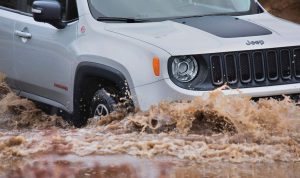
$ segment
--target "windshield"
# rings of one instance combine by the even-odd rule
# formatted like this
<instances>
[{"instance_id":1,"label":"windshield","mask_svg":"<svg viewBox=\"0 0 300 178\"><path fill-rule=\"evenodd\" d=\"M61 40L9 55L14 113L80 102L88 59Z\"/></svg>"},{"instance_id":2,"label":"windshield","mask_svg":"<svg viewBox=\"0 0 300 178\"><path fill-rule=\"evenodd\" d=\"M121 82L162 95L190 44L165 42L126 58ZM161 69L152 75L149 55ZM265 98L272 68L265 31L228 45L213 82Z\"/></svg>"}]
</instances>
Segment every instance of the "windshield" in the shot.
<instances>
[{"instance_id":1,"label":"windshield","mask_svg":"<svg viewBox=\"0 0 300 178\"><path fill-rule=\"evenodd\" d=\"M142 19L165 18L205 15L230 14L247 13L252 13L251 11L253 3L253 0L89 0L89 5L93 15L95 18L100 17L116 17L129 18Z\"/></svg>"}]
</instances>

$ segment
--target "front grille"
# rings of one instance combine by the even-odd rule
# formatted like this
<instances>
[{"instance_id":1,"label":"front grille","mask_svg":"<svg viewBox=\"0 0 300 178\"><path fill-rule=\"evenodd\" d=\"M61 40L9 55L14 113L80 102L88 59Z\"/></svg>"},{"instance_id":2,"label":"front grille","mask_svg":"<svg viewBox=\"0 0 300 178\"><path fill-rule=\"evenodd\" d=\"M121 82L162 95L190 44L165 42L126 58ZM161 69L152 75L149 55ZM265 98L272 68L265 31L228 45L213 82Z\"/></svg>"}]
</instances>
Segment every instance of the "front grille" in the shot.
<instances>
[{"instance_id":1,"label":"front grille","mask_svg":"<svg viewBox=\"0 0 300 178\"><path fill-rule=\"evenodd\" d=\"M290 47L285 48L271 49L259 50L247 51L212 54L208 54L210 57L210 66L211 70L212 84L217 87L226 84L233 86L232 88L237 88L254 87L274 85L296 83L300 82L296 79L300 79L300 47ZM205 58L205 55L202 56Z\"/></svg>"},{"instance_id":2,"label":"front grille","mask_svg":"<svg viewBox=\"0 0 300 178\"><path fill-rule=\"evenodd\" d=\"M235 55L233 54L227 54L229 55L225 55L224 59L225 61L225 65L227 81L229 84L233 84L237 83L238 79L237 81L237 69Z\"/></svg>"},{"instance_id":3,"label":"front grille","mask_svg":"<svg viewBox=\"0 0 300 178\"><path fill-rule=\"evenodd\" d=\"M295 69L294 67L296 77L299 78L300 78L300 48L296 48L298 49L294 49L293 54L293 56L295 64Z\"/></svg>"},{"instance_id":4,"label":"front grille","mask_svg":"<svg viewBox=\"0 0 300 178\"><path fill-rule=\"evenodd\" d=\"M291 84L300 83L300 46L289 47L243 51L232 51L220 53L205 54L193 55L197 61L199 69L199 71L195 79L189 82L185 83L180 82L173 77L172 76L172 64L173 58L172 56L168 62L168 70L170 75L170 79L178 86L185 89L200 91L207 91L215 89L225 84L227 84L231 89L242 88L248 88L270 86Z\"/></svg>"},{"instance_id":5,"label":"front grille","mask_svg":"<svg viewBox=\"0 0 300 178\"><path fill-rule=\"evenodd\" d=\"M285 60L287 59L291 59L290 52L289 50L285 49L284 49L280 51L280 60L281 70L282 78L287 80L290 79L291 79L291 74L292 76L291 69L292 69L291 64L291 60Z\"/></svg>"},{"instance_id":6,"label":"front grille","mask_svg":"<svg viewBox=\"0 0 300 178\"><path fill-rule=\"evenodd\" d=\"M245 53L240 53L239 56L239 63L240 75L240 79L242 83L250 83L251 81L251 66L250 57L248 53L244 52Z\"/></svg>"},{"instance_id":7,"label":"front grille","mask_svg":"<svg viewBox=\"0 0 300 178\"><path fill-rule=\"evenodd\" d=\"M269 80L274 81L278 79L279 78L278 69L277 55L276 51L272 50L271 51L267 51L266 60L267 63L268 77ZM289 58L288 60L290 60Z\"/></svg>"},{"instance_id":8,"label":"front grille","mask_svg":"<svg viewBox=\"0 0 300 178\"><path fill-rule=\"evenodd\" d=\"M223 80L223 76L222 61L221 57L218 55L213 55L212 57L211 55L210 61L211 65L212 79L213 84L218 85L222 84L224 82Z\"/></svg>"},{"instance_id":9,"label":"front grille","mask_svg":"<svg viewBox=\"0 0 300 178\"><path fill-rule=\"evenodd\" d=\"M253 68L254 78L256 82L261 82L265 80L265 72L264 57L263 53L259 51L260 52L256 51L258 52L254 52L252 56L253 56Z\"/></svg>"}]
</instances>

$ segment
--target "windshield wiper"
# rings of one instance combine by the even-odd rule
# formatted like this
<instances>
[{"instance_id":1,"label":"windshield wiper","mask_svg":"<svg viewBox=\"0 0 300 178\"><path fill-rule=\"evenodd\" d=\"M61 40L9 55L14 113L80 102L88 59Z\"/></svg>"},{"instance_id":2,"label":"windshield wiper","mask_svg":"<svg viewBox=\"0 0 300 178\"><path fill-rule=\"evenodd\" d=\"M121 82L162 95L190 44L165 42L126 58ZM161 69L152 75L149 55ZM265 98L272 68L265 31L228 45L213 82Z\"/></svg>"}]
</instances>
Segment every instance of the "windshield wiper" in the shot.
<instances>
[{"instance_id":1,"label":"windshield wiper","mask_svg":"<svg viewBox=\"0 0 300 178\"><path fill-rule=\"evenodd\" d=\"M136 23L149 22L149 20L141 19L130 18L114 17L98 17L97 19L98 21L102 21L117 22L121 22L132 23Z\"/></svg>"},{"instance_id":2,"label":"windshield wiper","mask_svg":"<svg viewBox=\"0 0 300 178\"><path fill-rule=\"evenodd\" d=\"M232 14L208 14L204 15L195 15L187 16L183 16L172 18L172 20L178 19L193 18L200 17L215 16L232 16Z\"/></svg>"}]
</instances>

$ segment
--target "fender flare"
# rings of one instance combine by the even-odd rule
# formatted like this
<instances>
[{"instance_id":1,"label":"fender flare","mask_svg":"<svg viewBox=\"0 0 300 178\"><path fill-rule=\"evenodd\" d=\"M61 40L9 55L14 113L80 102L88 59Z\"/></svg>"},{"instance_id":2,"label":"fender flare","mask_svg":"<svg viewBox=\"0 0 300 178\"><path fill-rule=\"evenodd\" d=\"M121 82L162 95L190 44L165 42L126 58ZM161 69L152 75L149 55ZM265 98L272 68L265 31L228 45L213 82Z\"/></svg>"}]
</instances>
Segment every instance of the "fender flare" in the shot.
<instances>
[{"instance_id":1,"label":"fender flare","mask_svg":"<svg viewBox=\"0 0 300 178\"><path fill-rule=\"evenodd\" d=\"M75 75L74 88L74 109L76 109L79 103L78 98L80 94L80 86L84 79L88 76L95 76L107 80L114 82L119 89L122 90L127 90L129 91L128 85L126 83L127 81L124 75L118 70L106 65L90 62L82 62L77 66Z\"/></svg>"},{"instance_id":2,"label":"fender flare","mask_svg":"<svg viewBox=\"0 0 300 178\"><path fill-rule=\"evenodd\" d=\"M89 62L81 62L77 67L75 73L74 83L73 102L73 112L70 118L74 123L77 126L81 126L86 123L84 123L85 118L82 118L81 112L80 109L80 105L81 85L85 78L85 77L92 76L97 77L114 82L117 88L121 90L127 91L127 93L130 93L127 82L126 77L118 70L109 66L97 63Z\"/></svg>"},{"instance_id":3,"label":"fender flare","mask_svg":"<svg viewBox=\"0 0 300 178\"><path fill-rule=\"evenodd\" d=\"M75 91L77 86L81 83L84 78L85 77L89 75L96 76L98 76L104 79L115 82L118 87L121 87L120 89L124 89L122 87L125 86L125 83L124 83L126 80L125 76L119 71L118 70L106 65L90 62L81 62L77 67L75 77L74 87L74 91Z\"/></svg>"}]
</instances>

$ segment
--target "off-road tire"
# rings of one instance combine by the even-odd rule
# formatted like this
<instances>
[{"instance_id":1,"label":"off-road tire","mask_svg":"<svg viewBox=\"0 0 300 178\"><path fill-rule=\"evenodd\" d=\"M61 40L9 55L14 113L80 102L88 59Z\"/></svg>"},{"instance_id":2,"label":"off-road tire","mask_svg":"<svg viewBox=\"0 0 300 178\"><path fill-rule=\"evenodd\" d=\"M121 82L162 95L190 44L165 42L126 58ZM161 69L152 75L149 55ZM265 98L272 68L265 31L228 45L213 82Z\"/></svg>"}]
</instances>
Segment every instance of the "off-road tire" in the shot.
<instances>
[{"instance_id":1,"label":"off-road tire","mask_svg":"<svg viewBox=\"0 0 300 178\"><path fill-rule=\"evenodd\" d=\"M108 114L114 111L114 108L116 104L115 99L107 93L105 89L99 89L94 95L91 102L90 107L90 116L93 117L95 116L96 109L100 106L105 106L105 109L106 107L108 113L104 112L107 114Z\"/></svg>"}]
</instances>

